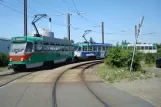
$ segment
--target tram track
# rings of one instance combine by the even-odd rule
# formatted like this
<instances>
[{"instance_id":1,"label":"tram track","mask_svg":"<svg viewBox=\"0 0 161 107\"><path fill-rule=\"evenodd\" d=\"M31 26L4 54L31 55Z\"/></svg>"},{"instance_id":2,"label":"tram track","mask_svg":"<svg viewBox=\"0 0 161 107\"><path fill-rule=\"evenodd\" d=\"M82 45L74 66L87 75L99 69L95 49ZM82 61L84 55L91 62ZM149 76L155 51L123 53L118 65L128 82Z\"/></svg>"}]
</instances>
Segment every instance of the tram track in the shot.
<instances>
[{"instance_id":1,"label":"tram track","mask_svg":"<svg viewBox=\"0 0 161 107\"><path fill-rule=\"evenodd\" d=\"M58 83L58 82L61 78L64 74L65 75L66 72L72 69L79 68L81 68L81 75L82 81L87 88L99 101L100 102L106 107L109 107L107 103L105 102L96 94L95 93L88 85L85 80L84 75L85 70L95 65L102 63L102 61L93 61L95 62L82 63L84 64L77 65L72 67L65 70L57 77L53 87L52 96L52 107L58 107L57 100L57 94L56 90Z\"/></svg>"},{"instance_id":2,"label":"tram track","mask_svg":"<svg viewBox=\"0 0 161 107\"><path fill-rule=\"evenodd\" d=\"M86 80L85 79L85 75L84 74L85 70L97 64L98 64L100 63L95 63L90 65L89 65L85 67L82 71L82 78L83 82L87 88L99 101L103 104L104 104L105 107L109 107L109 105L100 97L92 90L93 89L88 86L90 85L88 85Z\"/></svg>"},{"instance_id":3,"label":"tram track","mask_svg":"<svg viewBox=\"0 0 161 107\"><path fill-rule=\"evenodd\" d=\"M26 70L23 72L13 72L8 74L0 75L0 88L18 79L22 78L31 74L35 72L38 72L42 70L49 70L47 69L40 68L38 69L29 69L28 71ZM63 63L59 64L57 64L54 66L55 68L59 67L63 65Z\"/></svg>"},{"instance_id":4,"label":"tram track","mask_svg":"<svg viewBox=\"0 0 161 107\"><path fill-rule=\"evenodd\" d=\"M35 72L22 72L22 73L15 73L11 75L6 75L7 76L1 77L2 79L5 80L3 83L0 83L0 88L16 80L24 77L27 76ZM6 79L6 80L5 79Z\"/></svg>"},{"instance_id":5,"label":"tram track","mask_svg":"<svg viewBox=\"0 0 161 107\"><path fill-rule=\"evenodd\" d=\"M51 70L47 68L44 68L40 67L42 68L37 68L33 69L35 68L31 69L27 69L23 72L14 72L10 74L8 74L0 75L0 88L16 80L24 77L36 72L40 72L44 70ZM52 69L59 67L63 65L63 63L59 64L54 65ZM5 82L2 82L3 81Z\"/></svg>"}]
</instances>

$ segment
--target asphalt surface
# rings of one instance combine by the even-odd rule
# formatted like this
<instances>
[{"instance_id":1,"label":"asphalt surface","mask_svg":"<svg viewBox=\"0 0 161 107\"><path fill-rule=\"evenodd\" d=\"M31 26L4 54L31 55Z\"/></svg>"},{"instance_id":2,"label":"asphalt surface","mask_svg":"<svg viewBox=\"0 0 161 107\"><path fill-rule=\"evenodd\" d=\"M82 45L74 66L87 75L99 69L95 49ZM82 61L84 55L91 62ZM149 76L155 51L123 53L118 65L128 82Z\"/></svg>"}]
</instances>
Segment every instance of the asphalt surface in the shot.
<instances>
[{"instance_id":1,"label":"asphalt surface","mask_svg":"<svg viewBox=\"0 0 161 107\"><path fill-rule=\"evenodd\" d=\"M72 65L68 65L66 66L61 67L51 70L46 70L39 72L35 72L31 74L17 80L16 80L9 84L0 88L0 107L52 107L52 94L53 84L57 76L65 69L69 68ZM63 77L59 82L57 88L57 101L58 107L104 107L88 90L82 82L80 74L81 68L77 69L74 69L66 73ZM87 73L86 79L89 77L88 81L91 81L88 83L92 89L106 101L110 106L111 107L154 107L150 103L138 97L132 95L124 91L122 91L109 84L103 82L94 75L90 74L92 73Z\"/></svg>"},{"instance_id":2,"label":"asphalt surface","mask_svg":"<svg viewBox=\"0 0 161 107\"><path fill-rule=\"evenodd\" d=\"M6 70L8 71L4 71L0 72L0 76L13 74L15 72L12 70Z\"/></svg>"}]
</instances>

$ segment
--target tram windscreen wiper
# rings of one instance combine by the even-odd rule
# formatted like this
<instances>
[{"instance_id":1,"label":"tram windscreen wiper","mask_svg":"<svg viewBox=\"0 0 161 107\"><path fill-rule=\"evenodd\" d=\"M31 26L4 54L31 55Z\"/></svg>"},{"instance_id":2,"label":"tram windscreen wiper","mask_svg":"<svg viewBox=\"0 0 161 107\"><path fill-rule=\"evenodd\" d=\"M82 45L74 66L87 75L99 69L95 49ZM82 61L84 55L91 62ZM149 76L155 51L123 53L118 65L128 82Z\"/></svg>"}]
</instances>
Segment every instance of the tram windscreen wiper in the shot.
<instances>
[{"instance_id":1,"label":"tram windscreen wiper","mask_svg":"<svg viewBox=\"0 0 161 107\"><path fill-rule=\"evenodd\" d=\"M13 52L17 53L18 51L19 53L20 49L14 49Z\"/></svg>"}]
</instances>

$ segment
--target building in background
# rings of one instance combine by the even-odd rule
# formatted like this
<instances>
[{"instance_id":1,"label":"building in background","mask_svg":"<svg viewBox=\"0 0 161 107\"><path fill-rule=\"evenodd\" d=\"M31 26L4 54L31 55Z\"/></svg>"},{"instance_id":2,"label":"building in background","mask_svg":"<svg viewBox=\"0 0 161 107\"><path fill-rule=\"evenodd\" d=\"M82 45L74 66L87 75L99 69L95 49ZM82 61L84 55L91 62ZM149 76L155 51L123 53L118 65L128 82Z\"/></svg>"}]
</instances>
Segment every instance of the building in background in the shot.
<instances>
[{"instance_id":1,"label":"building in background","mask_svg":"<svg viewBox=\"0 0 161 107\"><path fill-rule=\"evenodd\" d=\"M2 52L6 54L9 54L9 48L11 43L10 39L5 38L1 38L0 36L0 52Z\"/></svg>"}]
</instances>

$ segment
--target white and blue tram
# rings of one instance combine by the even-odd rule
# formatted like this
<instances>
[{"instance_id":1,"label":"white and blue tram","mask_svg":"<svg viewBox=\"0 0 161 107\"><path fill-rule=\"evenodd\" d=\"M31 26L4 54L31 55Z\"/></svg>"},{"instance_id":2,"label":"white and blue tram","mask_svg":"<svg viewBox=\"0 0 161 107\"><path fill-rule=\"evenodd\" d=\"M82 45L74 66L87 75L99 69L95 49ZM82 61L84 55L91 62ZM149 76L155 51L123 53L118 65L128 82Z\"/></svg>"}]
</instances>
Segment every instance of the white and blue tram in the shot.
<instances>
[{"instance_id":1,"label":"white and blue tram","mask_svg":"<svg viewBox=\"0 0 161 107\"><path fill-rule=\"evenodd\" d=\"M110 44L104 43L106 44L98 43L77 43L79 44L75 44L74 55L75 56L75 60L84 59L96 59L105 58L107 52L107 48L113 47L112 46L112 44Z\"/></svg>"}]
</instances>

